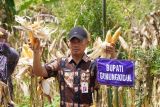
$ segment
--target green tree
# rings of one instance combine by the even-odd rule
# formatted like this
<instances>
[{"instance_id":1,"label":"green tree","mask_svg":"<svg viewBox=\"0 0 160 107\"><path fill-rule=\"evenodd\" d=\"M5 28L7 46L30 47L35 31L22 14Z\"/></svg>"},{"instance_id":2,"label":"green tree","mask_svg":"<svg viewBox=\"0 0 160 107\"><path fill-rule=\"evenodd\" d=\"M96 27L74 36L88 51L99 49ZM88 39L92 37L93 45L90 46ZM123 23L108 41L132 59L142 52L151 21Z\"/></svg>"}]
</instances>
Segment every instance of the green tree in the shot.
<instances>
[{"instance_id":1,"label":"green tree","mask_svg":"<svg viewBox=\"0 0 160 107\"><path fill-rule=\"evenodd\" d=\"M16 13L15 5L14 0L0 0L0 11L1 19L0 17L1 26L2 26L6 29L10 30L11 32L11 26L13 26L15 22L15 17L14 17Z\"/></svg>"}]
</instances>

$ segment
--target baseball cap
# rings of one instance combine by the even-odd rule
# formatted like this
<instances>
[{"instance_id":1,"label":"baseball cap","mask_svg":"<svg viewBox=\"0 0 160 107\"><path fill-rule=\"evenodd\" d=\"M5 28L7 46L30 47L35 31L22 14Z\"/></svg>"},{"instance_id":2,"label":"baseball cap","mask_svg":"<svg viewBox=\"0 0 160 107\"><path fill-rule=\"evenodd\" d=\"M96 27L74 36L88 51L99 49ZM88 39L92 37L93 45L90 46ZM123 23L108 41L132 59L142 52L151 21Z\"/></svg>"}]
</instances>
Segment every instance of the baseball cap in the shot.
<instances>
[{"instance_id":1,"label":"baseball cap","mask_svg":"<svg viewBox=\"0 0 160 107\"><path fill-rule=\"evenodd\" d=\"M81 40L88 38L87 37L87 32L81 27L76 27L72 28L68 35L70 41L72 38L77 38Z\"/></svg>"},{"instance_id":2,"label":"baseball cap","mask_svg":"<svg viewBox=\"0 0 160 107\"><path fill-rule=\"evenodd\" d=\"M0 27L0 38L8 39L6 38L8 38L8 34L6 30Z\"/></svg>"}]
</instances>

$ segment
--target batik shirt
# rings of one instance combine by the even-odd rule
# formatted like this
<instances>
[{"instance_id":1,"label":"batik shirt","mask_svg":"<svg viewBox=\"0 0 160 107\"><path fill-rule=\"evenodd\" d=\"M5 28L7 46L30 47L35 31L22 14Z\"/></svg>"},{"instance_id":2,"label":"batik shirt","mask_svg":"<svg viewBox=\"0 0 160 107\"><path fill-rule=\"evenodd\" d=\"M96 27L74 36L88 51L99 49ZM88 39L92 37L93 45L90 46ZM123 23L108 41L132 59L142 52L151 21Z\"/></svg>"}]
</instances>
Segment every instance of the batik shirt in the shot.
<instances>
[{"instance_id":1,"label":"batik shirt","mask_svg":"<svg viewBox=\"0 0 160 107\"><path fill-rule=\"evenodd\" d=\"M90 59L85 53L83 57L81 60L78 64L75 63L72 57L73 56L70 56L66 58L58 59L54 60L49 63L45 65L45 67L48 73L48 77L53 76L57 77L58 80L60 85L61 107L72 107L74 104L74 107L78 106L79 103L80 105L80 107L89 107L92 103L92 93L93 93L96 80L96 69L95 62Z\"/></svg>"}]
</instances>

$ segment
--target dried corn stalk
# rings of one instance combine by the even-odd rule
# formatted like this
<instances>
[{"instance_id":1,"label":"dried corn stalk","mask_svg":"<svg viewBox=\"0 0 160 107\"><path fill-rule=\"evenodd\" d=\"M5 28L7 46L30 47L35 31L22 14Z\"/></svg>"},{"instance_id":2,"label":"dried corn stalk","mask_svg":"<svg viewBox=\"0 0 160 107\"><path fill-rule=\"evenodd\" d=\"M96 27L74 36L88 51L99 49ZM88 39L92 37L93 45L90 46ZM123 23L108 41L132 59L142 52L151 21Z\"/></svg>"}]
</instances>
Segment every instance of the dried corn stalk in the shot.
<instances>
[{"instance_id":1,"label":"dried corn stalk","mask_svg":"<svg viewBox=\"0 0 160 107\"><path fill-rule=\"evenodd\" d=\"M4 83L5 82L0 81L0 105L1 103L3 107L8 107L8 103L15 105L14 104L14 103L11 99L11 98L8 86Z\"/></svg>"},{"instance_id":2,"label":"dried corn stalk","mask_svg":"<svg viewBox=\"0 0 160 107\"><path fill-rule=\"evenodd\" d=\"M132 36L133 34L132 38L133 36L132 41L133 39L132 44L135 46L133 47L141 46L144 51L147 49L152 48L157 48L160 43L160 17L159 19L160 15L160 10L159 10L155 12L152 12L149 14L145 16L145 20L146 18L145 22L137 27L133 27L132 30Z\"/></svg>"},{"instance_id":3,"label":"dried corn stalk","mask_svg":"<svg viewBox=\"0 0 160 107\"><path fill-rule=\"evenodd\" d=\"M159 107L157 106L158 104L160 99L157 99L159 97L156 97L154 92L153 89L156 90L155 85L154 75L152 75L152 71L153 73L151 66L154 61L152 58L154 57L154 56L153 52L158 49L159 49L160 41L160 10L149 13L145 16L145 20L139 25L137 27L133 27L132 30L132 49L134 49L138 52L136 54L141 55L137 57L135 57L136 61L136 71L135 69L136 79L135 90L136 95L135 98L139 100L136 101L136 105L139 106L150 106L154 103L154 107ZM153 99L156 99L156 100L153 101ZM138 51L136 49L140 49ZM143 55L140 54L143 53ZM158 95L157 92L156 94ZM155 97L152 97L153 96Z\"/></svg>"}]
</instances>

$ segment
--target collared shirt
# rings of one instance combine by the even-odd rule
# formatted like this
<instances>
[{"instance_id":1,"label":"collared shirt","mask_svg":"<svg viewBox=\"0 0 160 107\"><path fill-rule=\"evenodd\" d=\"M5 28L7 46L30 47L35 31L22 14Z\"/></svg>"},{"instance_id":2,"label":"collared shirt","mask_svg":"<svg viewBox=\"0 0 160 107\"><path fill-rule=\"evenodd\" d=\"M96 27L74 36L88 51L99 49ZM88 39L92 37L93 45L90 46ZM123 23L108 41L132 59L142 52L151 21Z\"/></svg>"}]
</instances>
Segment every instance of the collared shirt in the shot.
<instances>
[{"instance_id":1,"label":"collared shirt","mask_svg":"<svg viewBox=\"0 0 160 107\"><path fill-rule=\"evenodd\" d=\"M58 78L60 85L61 104L61 105L66 105L71 104L76 105L79 101L79 103L81 106L85 105L89 105L83 107L89 107L92 103L92 92L93 94L96 78L96 69L95 62L90 59L86 54L84 54L81 60L78 64L75 63L72 57L72 56L65 58L65 66L62 67L62 59L57 59L45 65L45 67L48 73L48 76L54 76ZM64 81L61 80L63 79ZM60 106L62 107L64 106Z\"/></svg>"}]
</instances>

